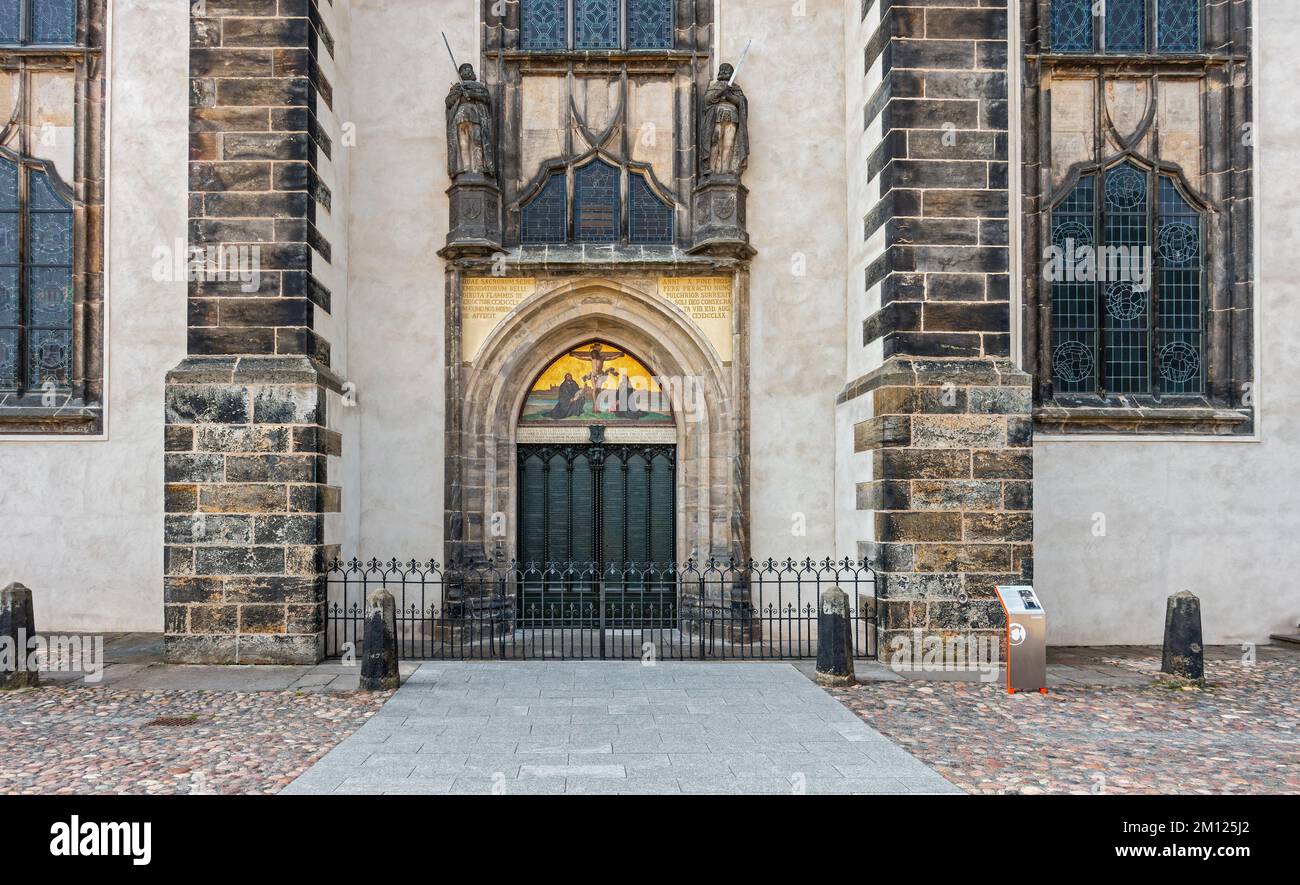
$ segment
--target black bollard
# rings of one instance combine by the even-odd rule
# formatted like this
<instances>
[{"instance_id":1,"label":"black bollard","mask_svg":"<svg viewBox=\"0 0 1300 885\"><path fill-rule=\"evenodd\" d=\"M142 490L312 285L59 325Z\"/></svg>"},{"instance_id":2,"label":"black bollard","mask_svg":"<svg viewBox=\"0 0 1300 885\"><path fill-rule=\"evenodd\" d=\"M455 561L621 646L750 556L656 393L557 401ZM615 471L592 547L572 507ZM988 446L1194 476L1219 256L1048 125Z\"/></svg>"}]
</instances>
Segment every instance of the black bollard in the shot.
<instances>
[{"instance_id":1,"label":"black bollard","mask_svg":"<svg viewBox=\"0 0 1300 885\"><path fill-rule=\"evenodd\" d=\"M1199 599L1189 591L1184 590L1168 597L1165 626L1161 672L1204 684L1204 653Z\"/></svg>"},{"instance_id":2,"label":"black bollard","mask_svg":"<svg viewBox=\"0 0 1300 885\"><path fill-rule=\"evenodd\" d=\"M364 691L384 691L398 689L399 679L394 597L386 590L382 589L373 593L368 600L363 639L362 662L360 689Z\"/></svg>"},{"instance_id":3,"label":"black bollard","mask_svg":"<svg viewBox=\"0 0 1300 885\"><path fill-rule=\"evenodd\" d=\"M849 599L846 593L838 587L832 587L823 592L820 602L818 621L818 652L815 678L819 685L842 686L855 684L852 653L851 618Z\"/></svg>"},{"instance_id":4,"label":"black bollard","mask_svg":"<svg viewBox=\"0 0 1300 885\"><path fill-rule=\"evenodd\" d=\"M0 691L39 686L39 674L28 654L28 641L36 636L36 630L31 590L19 583L12 583L0 591Z\"/></svg>"}]
</instances>

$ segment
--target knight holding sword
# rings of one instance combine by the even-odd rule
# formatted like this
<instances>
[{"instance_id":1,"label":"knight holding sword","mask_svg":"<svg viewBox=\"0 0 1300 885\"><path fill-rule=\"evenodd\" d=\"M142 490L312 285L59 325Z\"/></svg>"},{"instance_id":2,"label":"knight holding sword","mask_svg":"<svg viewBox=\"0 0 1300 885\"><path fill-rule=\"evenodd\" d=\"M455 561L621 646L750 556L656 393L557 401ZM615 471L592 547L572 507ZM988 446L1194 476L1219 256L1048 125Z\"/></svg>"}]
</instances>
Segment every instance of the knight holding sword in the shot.
<instances>
[{"instance_id":1,"label":"knight holding sword","mask_svg":"<svg viewBox=\"0 0 1300 885\"><path fill-rule=\"evenodd\" d=\"M491 95L487 87L477 79L473 66L467 63L457 66L453 55L451 61L457 72L457 82L452 86L446 100L449 175L453 178L463 173L479 174L492 178L496 172ZM451 56L450 45L446 49Z\"/></svg>"},{"instance_id":2,"label":"knight holding sword","mask_svg":"<svg viewBox=\"0 0 1300 885\"><path fill-rule=\"evenodd\" d=\"M717 79L708 86L704 98L704 107L699 134L701 174L739 176L747 169L749 146L747 126L748 120L748 104L744 92L736 83L739 67L743 66L750 47L747 43L737 68L725 62L719 67Z\"/></svg>"}]
</instances>

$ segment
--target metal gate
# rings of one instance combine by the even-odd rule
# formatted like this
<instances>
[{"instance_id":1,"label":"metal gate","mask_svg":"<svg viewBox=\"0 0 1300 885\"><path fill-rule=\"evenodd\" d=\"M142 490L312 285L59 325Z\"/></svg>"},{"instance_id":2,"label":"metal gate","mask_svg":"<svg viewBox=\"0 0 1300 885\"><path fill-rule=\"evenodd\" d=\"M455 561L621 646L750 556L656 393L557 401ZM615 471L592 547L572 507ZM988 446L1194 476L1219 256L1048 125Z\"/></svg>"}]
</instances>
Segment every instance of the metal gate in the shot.
<instances>
[{"instance_id":1,"label":"metal gate","mask_svg":"<svg viewBox=\"0 0 1300 885\"><path fill-rule=\"evenodd\" d=\"M359 655L367 601L372 593L385 588L396 598L399 657L410 659L794 659L816 657L818 604L821 592L835 585L849 594L853 653L860 658L877 657L875 573L867 561L840 560L690 561L683 564L602 566L591 563L491 563L443 566L435 561L353 560L329 563L326 623L327 655Z\"/></svg>"}]
</instances>

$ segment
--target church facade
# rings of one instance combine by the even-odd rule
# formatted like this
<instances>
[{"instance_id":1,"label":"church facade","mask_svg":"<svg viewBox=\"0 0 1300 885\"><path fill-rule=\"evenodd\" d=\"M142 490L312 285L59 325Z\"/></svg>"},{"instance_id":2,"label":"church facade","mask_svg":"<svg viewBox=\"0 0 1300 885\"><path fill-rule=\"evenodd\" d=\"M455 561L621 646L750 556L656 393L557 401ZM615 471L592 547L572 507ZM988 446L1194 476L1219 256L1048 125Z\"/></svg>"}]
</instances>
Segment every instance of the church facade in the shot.
<instances>
[{"instance_id":1,"label":"church facade","mask_svg":"<svg viewBox=\"0 0 1300 885\"><path fill-rule=\"evenodd\" d=\"M1047 609L1051 643L1104 645L1158 642L1166 595L1189 588L1203 599L1207 642L1248 643L1291 630L1300 614L1293 491L1300 483L1295 354L1300 130L1289 102L1287 46L1300 32L1291 4L1227 0L384 0L0 0L0 98L11 108L0 150L0 559L34 593L42 629L163 631L172 662L311 663L324 656L330 561L351 557L452 562L869 560L880 636L1000 636L995 584L1033 584Z\"/></svg>"}]
</instances>

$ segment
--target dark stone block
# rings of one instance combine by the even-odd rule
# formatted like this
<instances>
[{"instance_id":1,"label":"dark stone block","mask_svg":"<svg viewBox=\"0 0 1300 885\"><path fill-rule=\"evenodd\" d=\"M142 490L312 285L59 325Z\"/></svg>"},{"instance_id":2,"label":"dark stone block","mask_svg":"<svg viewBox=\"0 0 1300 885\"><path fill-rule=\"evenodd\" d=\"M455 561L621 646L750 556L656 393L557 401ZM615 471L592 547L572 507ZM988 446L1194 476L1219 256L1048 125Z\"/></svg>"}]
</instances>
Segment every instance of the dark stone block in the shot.
<instances>
[{"instance_id":1,"label":"dark stone block","mask_svg":"<svg viewBox=\"0 0 1300 885\"><path fill-rule=\"evenodd\" d=\"M194 437L194 427L187 425L175 425L166 427L164 433L165 451L169 452L188 451L193 449Z\"/></svg>"},{"instance_id":2,"label":"dark stone block","mask_svg":"<svg viewBox=\"0 0 1300 885\"><path fill-rule=\"evenodd\" d=\"M253 410L255 424L322 424L324 420L322 398L317 388L304 386L269 386L256 389Z\"/></svg>"},{"instance_id":3,"label":"dark stone block","mask_svg":"<svg viewBox=\"0 0 1300 885\"><path fill-rule=\"evenodd\" d=\"M1022 510L1033 510L1033 497L1032 482L1008 482L1004 484L1003 507L1007 510L1017 511Z\"/></svg>"},{"instance_id":4,"label":"dark stone block","mask_svg":"<svg viewBox=\"0 0 1300 885\"><path fill-rule=\"evenodd\" d=\"M306 160L309 156L309 138L305 132L295 132L285 133L274 132L270 133L225 133L222 145L222 159L227 161L248 160Z\"/></svg>"},{"instance_id":5,"label":"dark stone block","mask_svg":"<svg viewBox=\"0 0 1300 885\"><path fill-rule=\"evenodd\" d=\"M225 46L283 47L308 47L310 26L307 18L228 18L223 21L222 41Z\"/></svg>"},{"instance_id":6,"label":"dark stone block","mask_svg":"<svg viewBox=\"0 0 1300 885\"><path fill-rule=\"evenodd\" d=\"M865 345L891 332L898 331L920 331L922 306L919 302L891 301L863 322L863 341Z\"/></svg>"},{"instance_id":7,"label":"dark stone block","mask_svg":"<svg viewBox=\"0 0 1300 885\"><path fill-rule=\"evenodd\" d=\"M271 175L271 163L190 163L189 187L193 191L265 191L270 189Z\"/></svg>"},{"instance_id":8,"label":"dark stone block","mask_svg":"<svg viewBox=\"0 0 1300 885\"><path fill-rule=\"evenodd\" d=\"M0 690L8 690L39 686L39 674L33 658L29 656L28 642L37 635L32 592L27 586L14 582L0 590L0 641L9 647L5 652L13 654L13 660L0 661Z\"/></svg>"},{"instance_id":9,"label":"dark stone block","mask_svg":"<svg viewBox=\"0 0 1300 885\"><path fill-rule=\"evenodd\" d=\"M971 477L971 456L969 452L957 450L886 449L879 451L880 479L967 479Z\"/></svg>"},{"instance_id":10,"label":"dark stone block","mask_svg":"<svg viewBox=\"0 0 1300 885\"><path fill-rule=\"evenodd\" d=\"M228 298L222 300L220 306L220 325L227 327L243 327L312 325L313 307L310 301L302 298Z\"/></svg>"},{"instance_id":11,"label":"dark stone block","mask_svg":"<svg viewBox=\"0 0 1300 885\"><path fill-rule=\"evenodd\" d=\"M242 387L214 385L172 385L166 389L166 405L167 423L172 424L202 423L239 424L248 423L249 409L246 389Z\"/></svg>"},{"instance_id":12,"label":"dark stone block","mask_svg":"<svg viewBox=\"0 0 1300 885\"><path fill-rule=\"evenodd\" d=\"M221 602L223 598L223 582L222 578L202 577L166 577L164 581L164 603L181 607L186 604L208 604ZM183 630L173 630L169 629L165 632L186 632Z\"/></svg>"},{"instance_id":13,"label":"dark stone block","mask_svg":"<svg viewBox=\"0 0 1300 885\"><path fill-rule=\"evenodd\" d=\"M256 78L271 77L274 71L272 51L264 49L236 49L221 47L192 47L189 54L190 77L194 78L209 77L243 77Z\"/></svg>"},{"instance_id":14,"label":"dark stone block","mask_svg":"<svg viewBox=\"0 0 1300 885\"><path fill-rule=\"evenodd\" d=\"M204 196L204 215L214 217L273 218L278 217L306 217L311 199L306 193L290 191L286 192L243 193L211 193Z\"/></svg>"},{"instance_id":15,"label":"dark stone block","mask_svg":"<svg viewBox=\"0 0 1300 885\"><path fill-rule=\"evenodd\" d=\"M983 162L953 160L908 160L898 159L891 162L882 172L882 188L894 187L909 188L982 188L988 186L988 164Z\"/></svg>"},{"instance_id":16,"label":"dark stone block","mask_svg":"<svg viewBox=\"0 0 1300 885\"><path fill-rule=\"evenodd\" d=\"M262 544L315 545L324 539L323 518L318 515L296 515L294 516L269 516L256 518L254 525L254 543Z\"/></svg>"},{"instance_id":17,"label":"dark stone block","mask_svg":"<svg viewBox=\"0 0 1300 885\"><path fill-rule=\"evenodd\" d=\"M1165 624L1161 672L1204 684L1204 652L1199 598L1185 589L1168 597Z\"/></svg>"},{"instance_id":18,"label":"dark stone block","mask_svg":"<svg viewBox=\"0 0 1300 885\"><path fill-rule=\"evenodd\" d=\"M988 331L1001 332L1009 329L1009 304L1005 302L972 301L968 302L931 302L926 304L924 310L924 331L963 332Z\"/></svg>"},{"instance_id":19,"label":"dark stone block","mask_svg":"<svg viewBox=\"0 0 1300 885\"><path fill-rule=\"evenodd\" d=\"M978 334L968 333L924 332L915 333L904 332L893 332L884 337L883 356L957 357L974 357L981 356L983 351Z\"/></svg>"},{"instance_id":20,"label":"dark stone block","mask_svg":"<svg viewBox=\"0 0 1300 885\"><path fill-rule=\"evenodd\" d=\"M236 327L229 328L217 327L202 327L187 329L187 341L189 352L193 354L251 354L275 352L275 340L274 329L268 328ZM241 420L232 423L245 423Z\"/></svg>"},{"instance_id":21,"label":"dark stone block","mask_svg":"<svg viewBox=\"0 0 1300 885\"><path fill-rule=\"evenodd\" d=\"M822 593L819 603L818 622L818 652L815 678L819 684L831 686L848 685L855 683L854 671L850 601L848 595L839 587L831 587Z\"/></svg>"},{"instance_id":22,"label":"dark stone block","mask_svg":"<svg viewBox=\"0 0 1300 885\"><path fill-rule=\"evenodd\" d=\"M396 690L400 681L398 662L394 597L385 589L379 589L370 595L366 606L360 687L364 691L381 691Z\"/></svg>"},{"instance_id":23,"label":"dark stone block","mask_svg":"<svg viewBox=\"0 0 1300 885\"><path fill-rule=\"evenodd\" d=\"M195 569L197 574L217 576L234 575L269 574L283 573L285 568L285 551L279 547L197 547L195 551Z\"/></svg>"},{"instance_id":24,"label":"dark stone block","mask_svg":"<svg viewBox=\"0 0 1300 885\"><path fill-rule=\"evenodd\" d=\"M1016 450L1012 451L977 451L973 453L973 473L976 478L995 478L1025 480L1032 480L1033 470L1032 451Z\"/></svg>"},{"instance_id":25,"label":"dark stone block","mask_svg":"<svg viewBox=\"0 0 1300 885\"><path fill-rule=\"evenodd\" d=\"M191 483L220 482L223 476L224 460L221 455L184 453L169 453L165 455L164 472L165 483Z\"/></svg>"},{"instance_id":26,"label":"dark stone block","mask_svg":"<svg viewBox=\"0 0 1300 885\"><path fill-rule=\"evenodd\" d=\"M903 39L890 42L883 54L886 68L953 69L970 70L975 64L975 42L966 40L909 40ZM906 127L911 128L933 128L929 127ZM978 128L974 125L964 128Z\"/></svg>"},{"instance_id":27,"label":"dark stone block","mask_svg":"<svg viewBox=\"0 0 1300 885\"><path fill-rule=\"evenodd\" d=\"M885 480L857 484L857 509L865 511L909 510L912 505L911 484L905 481L891 481Z\"/></svg>"},{"instance_id":28,"label":"dark stone block","mask_svg":"<svg viewBox=\"0 0 1300 885\"><path fill-rule=\"evenodd\" d=\"M286 633L286 609L284 605L264 604L253 604L238 606L238 632L242 634L257 633Z\"/></svg>"},{"instance_id":29,"label":"dark stone block","mask_svg":"<svg viewBox=\"0 0 1300 885\"><path fill-rule=\"evenodd\" d=\"M900 98L891 100L882 113L882 124L885 129L937 129L976 130L980 128L979 102L975 100L948 99L944 100Z\"/></svg>"},{"instance_id":30,"label":"dark stone block","mask_svg":"<svg viewBox=\"0 0 1300 885\"><path fill-rule=\"evenodd\" d=\"M882 542L929 542L962 540L962 514L953 512L923 511L919 512L876 512L875 517L875 537Z\"/></svg>"},{"instance_id":31,"label":"dark stone block","mask_svg":"<svg viewBox=\"0 0 1300 885\"><path fill-rule=\"evenodd\" d=\"M972 301L981 300L985 297L986 275L965 273L933 273L924 275L925 285L925 301Z\"/></svg>"},{"instance_id":32,"label":"dark stone block","mask_svg":"<svg viewBox=\"0 0 1300 885\"><path fill-rule=\"evenodd\" d=\"M1004 9L945 9L939 15L931 14L927 15L925 36L929 39L962 39L1005 40L1008 26L1007 13Z\"/></svg>"},{"instance_id":33,"label":"dark stone block","mask_svg":"<svg viewBox=\"0 0 1300 885\"><path fill-rule=\"evenodd\" d=\"M164 658L168 663L179 664L227 664L237 660L237 641L235 635L211 635L173 634L169 633L164 638Z\"/></svg>"},{"instance_id":34,"label":"dark stone block","mask_svg":"<svg viewBox=\"0 0 1300 885\"><path fill-rule=\"evenodd\" d=\"M977 217L1004 218L1008 217L1009 198L1005 190L936 189L923 192L923 214L928 217L955 217L964 218Z\"/></svg>"},{"instance_id":35,"label":"dark stone block","mask_svg":"<svg viewBox=\"0 0 1300 885\"><path fill-rule=\"evenodd\" d=\"M277 78L221 79L216 82L215 106L255 107L266 106L306 106L312 91L310 80L297 76L296 78Z\"/></svg>"},{"instance_id":36,"label":"dark stone block","mask_svg":"<svg viewBox=\"0 0 1300 885\"><path fill-rule=\"evenodd\" d=\"M229 456L226 460L225 479L230 482L260 483L265 482L319 482L317 459L312 455L259 454L251 455Z\"/></svg>"}]
</instances>

